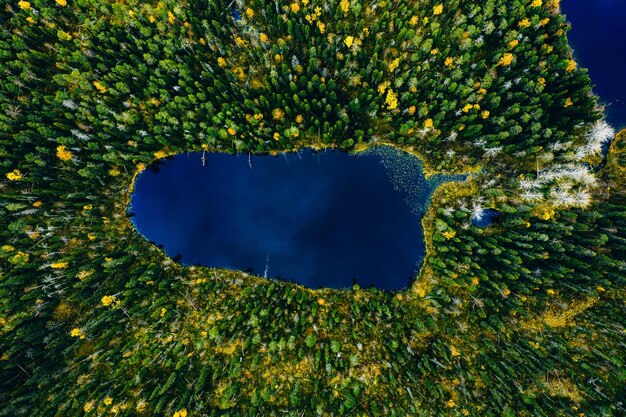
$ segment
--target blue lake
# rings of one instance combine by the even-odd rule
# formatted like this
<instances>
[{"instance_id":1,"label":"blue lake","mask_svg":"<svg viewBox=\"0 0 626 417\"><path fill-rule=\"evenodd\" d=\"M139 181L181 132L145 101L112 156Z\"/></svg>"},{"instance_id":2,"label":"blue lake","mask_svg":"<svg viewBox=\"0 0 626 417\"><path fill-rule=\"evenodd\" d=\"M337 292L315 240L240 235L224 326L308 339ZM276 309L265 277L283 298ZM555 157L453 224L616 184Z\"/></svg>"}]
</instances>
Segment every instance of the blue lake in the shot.
<instances>
[{"instance_id":1,"label":"blue lake","mask_svg":"<svg viewBox=\"0 0 626 417\"><path fill-rule=\"evenodd\" d=\"M600 97L601 103L605 105L608 122L617 129L626 128L626 0L561 0L561 9L573 27L568 33L568 40L573 50L576 61L583 67L587 68L594 87L593 91Z\"/></svg>"},{"instance_id":2,"label":"blue lake","mask_svg":"<svg viewBox=\"0 0 626 417\"><path fill-rule=\"evenodd\" d=\"M357 283L363 287L373 286L389 290L406 288L419 271L425 251L421 221L433 191L439 184L454 178L436 177L426 180L419 159L389 147L381 147L354 156L340 151L285 153L278 156L207 154L204 166L201 153L180 154L158 162L138 176L130 208L135 226L144 237L162 247L169 256L186 265L200 265L248 271L256 275L295 281L312 288L324 287L345 288Z\"/></svg>"}]
</instances>

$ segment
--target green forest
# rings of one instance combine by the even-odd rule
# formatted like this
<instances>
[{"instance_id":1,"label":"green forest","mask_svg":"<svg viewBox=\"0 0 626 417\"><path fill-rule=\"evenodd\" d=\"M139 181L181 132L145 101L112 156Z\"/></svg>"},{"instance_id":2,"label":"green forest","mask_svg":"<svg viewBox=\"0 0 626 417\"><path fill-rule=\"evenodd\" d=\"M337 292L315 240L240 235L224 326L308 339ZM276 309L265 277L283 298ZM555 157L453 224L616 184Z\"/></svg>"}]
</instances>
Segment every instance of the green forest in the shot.
<instances>
[{"instance_id":1,"label":"green forest","mask_svg":"<svg viewBox=\"0 0 626 417\"><path fill-rule=\"evenodd\" d=\"M605 121L586 70L574 61L566 36L569 27L556 0L161 0L0 0L0 399L0 416L460 416L624 416L626 392L624 305L626 265L626 131L617 135ZM269 154L306 147L357 151L385 143L420 157L429 173L472 173L467 181L440 186L423 221L427 251L423 267L407 290L393 292L364 288L314 290L241 272L177 264L135 230L126 213L136 175L156 160L186 151ZM472 223L490 208L501 214L493 225L481 229Z\"/></svg>"}]
</instances>

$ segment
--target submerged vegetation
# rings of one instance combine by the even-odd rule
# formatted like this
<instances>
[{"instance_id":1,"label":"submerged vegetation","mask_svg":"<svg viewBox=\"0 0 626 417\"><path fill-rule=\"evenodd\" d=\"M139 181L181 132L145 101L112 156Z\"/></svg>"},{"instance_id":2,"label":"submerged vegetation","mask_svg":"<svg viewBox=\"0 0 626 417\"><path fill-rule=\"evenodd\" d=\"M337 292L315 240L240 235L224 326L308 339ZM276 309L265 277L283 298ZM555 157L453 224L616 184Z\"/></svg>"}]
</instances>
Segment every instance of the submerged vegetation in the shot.
<instances>
[{"instance_id":1,"label":"submerged vegetation","mask_svg":"<svg viewBox=\"0 0 626 417\"><path fill-rule=\"evenodd\" d=\"M615 133L601 119L587 74L573 60L565 37L568 27L556 0L416 1L203 0L171 1L24 0L3 2L0 18L0 351L0 416L102 415L233 416L249 415L460 416L614 416L624 413L624 284L626 273L626 215L624 138L614 140L604 165L601 151ZM430 173L475 173L467 183L441 186L424 221L428 253L421 272L409 290L391 293L373 289L311 290L238 272L177 265L138 235L124 214L135 175L156 158L191 150L249 153L277 152L306 146L356 149L387 142L421 156ZM473 225L490 208L500 213L492 225L482 228Z\"/></svg>"}]
</instances>

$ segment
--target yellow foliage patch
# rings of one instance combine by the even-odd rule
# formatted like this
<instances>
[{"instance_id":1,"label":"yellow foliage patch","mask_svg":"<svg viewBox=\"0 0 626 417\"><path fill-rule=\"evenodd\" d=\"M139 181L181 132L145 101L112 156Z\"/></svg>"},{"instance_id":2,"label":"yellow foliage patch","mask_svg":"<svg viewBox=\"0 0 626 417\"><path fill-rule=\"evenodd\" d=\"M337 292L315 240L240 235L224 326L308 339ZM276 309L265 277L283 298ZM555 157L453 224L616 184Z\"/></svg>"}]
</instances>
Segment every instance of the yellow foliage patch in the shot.
<instances>
[{"instance_id":1,"label":"yellow foliage patch","mask_svg":"<svg viewBox=\"0 0 626 417\"><path fill-rule=\"evenodd\" d=\"M95 401L92 400L84 404L83 409L85 413L89 413L91 411L95 408Z\"/></svg>"},{"instance_id":2,"label":"yellow foliage patch","mask_svg":"<svg viewBox=\"0 0 626 417\"><path fill-rule=\"evenodd\" d=\"M19 251L11 258L11 262L15 264L25 264L29 262L29 254L25 253L21 251Z\"/></svg>"},{"instance_id":3,"label":"yellow foliage patch","mask_svg":"<svg viewBox=\"0 0 626 417\"><path fill-rule=\"evenodd\" d=\"M111 305L119 304L119 301L115 295L106 295L101 298L101 302L103 305L103 306L107 307Z\"/></svg>"},{"instance_id":4,"label":"yellow foliage patch","mask_svg":"<svg viewBox=\"0 0 626 417\"><path fill-rule=\"evenodd\" d=\"M56 155L60 160L65 161L72 159L73 155L70 151L68 151L64 145L61 145L56 148Z\"/></svg>"},{"instance_id":5,"label":"yellow foliage patch","mask_svg":"<svg viewBox=\"0 0 626 417\"><path fill-rule=\"evenodd\" d=\"M575 61L573 60L568 60L567 63L566 67L566 71L569 72L574 71L577 67L577 65Z\"/></svg>"},{"instance_id":6,"label":"yellow foliage patch","mask_svg":"<svg viewBox=\"0 0 626 417\"><path fill-rule=\"evenodd\" d=\"M422 298L425 297L426 293L426 289L423 284L419 284L415 290L415 291L418 296Z\"/></svg>"},{"instance_id":7,"label":"yellow foliage patch","mask_svg":"<svg viewBox=\"0 0 626 417\"><path fill-rule=\"evenodd\" d=\"M349 11L350 3L348 0L341 0L340 5L339 5L341 10L344 14L348 12Z\"/></svg>"},{"instance_id":8,"label":"yellow foliage patch","mask_svg":"<svg viewBox=\"0 0 626 417\"><path fill-rule=\"evenodd\" d=\"M555 216L556 212L554 208L546 206L539 206L533 210L532 214L537 217L544 220L550 220L555 218Z\"/></svg>"},{"instance_id":9,"label":"yellow foliage patch","mask_svg":"<svg viewBox=\"0 0 626 417\"><path fill-rule=\"evenodd\" d=\"M583 395L575 384L571 381L561 376L557 377L551 378L547 381L544 384L550 396L567 398L572 401L577 403L583 401Z\"/></svg>"},{"instance_id":10,"label":"yellow foliage patch","mask_svg":"<svg viewBox=\"0 0 626 417\"><path fill-rule=\"evenodd\" d=\"M597 298L593 297L585 300L572 302L568 308L563 311L558 313L554 312L549 312L544 315L543 322L550 327L561 327L573 325L572 319L576 316L594 305L598 300Z\"/></svg>"},{"instance_id":11,"label":"yellow foliage patch","mask_svg":"<svg viewBox=\"0 0 626 417\"><path fill-rule=\"evenodd\" d=\"M533 319L521 323L521 327L526 330L540 331L546 326L553 328L565 327L575 325L574 318L576 316L590 308L597 303L598 298L594 297L590 297L585 299L572 301L566 308L560 309L551 309Z\"/></svg>"},{"instance_id":12,"label":"yellow foliage patch","mask_svg":"<svg viewBox=\"0 0 626 417\"><path fill-rule=\"evenodd\" d=\"M283 110L279 108L276 108L272 110L272 116L274 120L279 120L283 118L285 114Z\"/></svg>"},{"instance_id":13,"label":"yellow foliage patch","mask_svg":"<svg viewBox=\"0 0 626 417\"><path fill-rule=\"evenodd\" d=\"M379 94L383 95L388 87L389 87L390 83L389 81L386 81L378 85L377 90Z\"/></svg>"},{"instance_id":14,"label":"yellow foliage patch","mask_svg":"<svg viewBox=\"0 0 626 417\"><path fill-rule=\"evenodd\" d=\"M450 231L443 232L442 235L446 240L448 240L456 236L456 231L452 230L448 230Z\"/></svg>"},{"instance_id":15,"label":"yellow foliage patch","mask_svg":"<svg viewBox=\"0 0 626 417\"><path fill-rule=\"evenodd\" d=\"M216 352L218 353L222 353L229 356L232 356L237 349L238 348L243 345L243 343L240 338L235 340L235 341L227 345L216 348Z\"/></svg>"},{"instance_id":16,"label":"yellow foliage patch","mask_svg":"<svg viewBox=\"0 0 626 417\"><path fill-rule=\"evenodd\" d=\"M501 58L498 63L498 65L505 66L509 66L512 62L514 58L514 55L510 53L505 53Z\"/></svg>"},{"instance_id":17,"label":"yellow foliage patch","mask_svg":"<svg viewBox=\"0 0 626 417\"><path fill-rule=\"evenodd\" d=\"M99 81L94 81L93 84L96 89L101 93L106 93L107 90L105 86Z\"/></svg>"},{"instance_id":18,"label":"yellow foliage patch","mask_svg":"<svg viewBox=\"0 0 626 417\"><path fill-rule=\"evenodd\" d=\"M456 346L451 345L449 346L451 354L453 357L457 357L460 356L460 352L454 347Z\"/></svg>"},{"instance_id":19,"label":"yellow foliage patch","mask_svg":"<svg viewBox=\"0 0 626 417\"><path fill-rule=\"evenodd\" d=\"M83 334L81 329L77 328L73 328L70 333L71 337L79 337L80 339L84 339L85 337Z\"/></svg>"},{"instance_id":20,"label":"yellow foliage patch","mask_svg":"<svg viewBox=\"0 0 626 417\"><path fill-rule=\"evenodd\" d=\"M388 71L391 72L396 71L394 70L398 68L400 62L399 58L395 58L388 66Z\"/></svg>"},{"instance_id":21,"label":"yellow foliage patch","mask_svg":"<svg viewBox=\"0 0 626 417\"><path fill-rule=\"evenodd\" d=\"M387 91L387 97L386 95L385 103L387 104L387 108L390 110L397 108L398 102L396 94L395 94L391 88Z\"/></svg>"},{"instance_id":22,"label":"yellow foliage patch","mask_svg":"<svg viewBox=\"0 0 626 417\"><path fill-rule=\"evenodd\" d=\"M82 281L92 275L95 272L92 270L83 270L79 272L78 272L76 276L76 278Z\"/></svg>"},{"instance_id":23,"label":"yellow foliage patch","mask_svg":"<svg viewBox=\"0 0 626 417\"><path fill-rule=\"evenodd\" d=\"M187 417L187 410L185 409L180 409L182 410L176 411L173 415L173 417Z\"/></svg>"},{"instance_id":24,"label":"yellow foliage patch","mask_svg":"<svg viewBox=\"0 0 626 417\"><path fill-rule=\"evenodd\" d=\"M7 179L8 179L11 181L15 181L19 180L23 178L23 176L20 170L18 169L16 169L6 174Z\"/></svg>"}]
</instances>

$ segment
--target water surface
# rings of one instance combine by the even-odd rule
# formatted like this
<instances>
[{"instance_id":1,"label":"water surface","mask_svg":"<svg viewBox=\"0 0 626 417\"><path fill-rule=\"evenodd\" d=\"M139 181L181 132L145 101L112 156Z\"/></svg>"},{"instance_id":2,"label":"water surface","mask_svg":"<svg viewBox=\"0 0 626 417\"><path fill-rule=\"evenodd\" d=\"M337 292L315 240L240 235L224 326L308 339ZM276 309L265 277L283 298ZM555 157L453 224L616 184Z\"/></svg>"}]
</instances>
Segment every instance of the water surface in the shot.
<instances>
[{"instance_id":1,"label":"water surface","mask_svg":"<svg viewBox=\"0 0 626 417\"><path fill-rule=\"evenodd\" d=\"M626 0L561 0L561 9L573 27L568 33L568 41L573 49L576 61L583 67L588 68L590 77L594 86L593 92L598 95L606 108L607 119L610 124L617 129L626 128Z\"/></svg>"},{"instance_id":2,"label":"water surface","mask_svg":"<svg viewBox=\"0 0 626 417\"><path fill-rule=\"evenodd\" d=\"M258 275L295 281L312 288L324 287L345 288L357 283L364 287L372 285L382 289L400 289L408 286L419 270L424 254L423 232L420 221L433 191L445 178L424 179L419 159L387 146L355 156L340 151L313 152L309 150L277 156L207 154L204 167L201 153L180 154L168 160L162 160L138 176L131 204L134 225L149 240L163 247L168 255L186 265L201 265L247 271Z\"/></svg>"}]
</instances>

